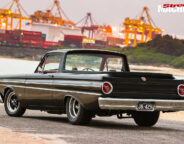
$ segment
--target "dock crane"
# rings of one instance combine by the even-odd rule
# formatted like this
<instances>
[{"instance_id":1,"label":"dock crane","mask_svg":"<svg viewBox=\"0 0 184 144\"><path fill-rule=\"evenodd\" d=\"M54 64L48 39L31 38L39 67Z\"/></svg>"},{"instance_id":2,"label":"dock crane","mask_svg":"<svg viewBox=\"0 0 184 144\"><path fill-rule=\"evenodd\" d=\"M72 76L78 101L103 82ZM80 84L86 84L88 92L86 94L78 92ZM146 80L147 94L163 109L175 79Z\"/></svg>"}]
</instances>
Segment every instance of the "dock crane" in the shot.
<instances>
[{"instance_id":1,"label":"dock crane","mask_svg":"<svg viewBox=\"0 0 184 144\"><path fill-rule=\"evenodd\" d=\"M22 22L23 20L27 21L31 21L32 20L27 17L24 17L22 14L22 12L23 10L25 14L26 12L21 5L19 1L20 0L12 0L12 3L10 5L8 9L0 9L0 29L11 30L14 28L14 21L17 20L18 20L18 24L17 22L15 29L17 29L21 30L22 28ZM13 12L13 8L15 4L16 6L16 10L19 12Z\"/></svg>"},{"instance_id":2,"label":"dock crane","mask_svg":"<svg viewBox=\"0 0 184 144\"><path fill-rule=\"evenodd\" d=\"M80 24L81 26L80 25L82 33L86 32L87 30L88 32L88 38L90 39L94 39L94 33L98 30L102 31L107 34L110 35L112 34L112 30L111 26L107 25L109 26L104 25L100 25L96 24L94 19L93 18L91 13L89 12L88 12L85 17L83 17L80 21L75 24L78 25Z\"/></svg>"},{"instance_id":3,"label":"dock crane","mask_svg":"<svg viewBox=\"0 0 184 144\"><path fill-rule=\"evenodd\" d=\"M82 27L81 25L81 29L82 35L84 32L88 32L88 38L90 39L94 39L94 32L98 29L98 25L96 25L95 26L94 21L92 17L92 15L89 11L86 16L82 18L78 23L77 21L77 25L81 23Z\"/></svg>"},{"instance_id":4,"label":"dock crane","mask_svg":"<svg viewBox=\"0 0 184 144\"><path fill-rule=\"evenodd\" d=\"M123 32L125 33L125 39L124 44L126 45L130 45L132 38L134 35L133 42L133 46L136 46L138 42L139 43L146 43L146 42L151 40L157 35L159 35L163 33L163 31L159 28L156 26L148 12L148 7L144 7L139 18L138 19L134 19L126 18L123 24L124 30ZM138 34L141 35L141 40L139 41L137 40L137 36ZM146 18L145 19L144 14L146 14ZM146 19L147 17L147 21Z\"/></svg>"},{"instance_id":5,"label":"dock crane","mask_svg":"<svg viewBox=\"0 0 184 144\"><path fill-rule=\"evenodd\" d=\"M65 25L75 26L75 23L70 20L62 9L60 5L60 4L59 0L54 0L54 2L50 9L45 12L43 11L38 11L34 12L34 14L29 17L31 18L33 23L35 22L36 23L43 23L54 24L62 26ZM54 15L53 12L56 7L57 13L57 15ZM64 16L66 20L63 19Z\"/></svg>"}]
</instances>

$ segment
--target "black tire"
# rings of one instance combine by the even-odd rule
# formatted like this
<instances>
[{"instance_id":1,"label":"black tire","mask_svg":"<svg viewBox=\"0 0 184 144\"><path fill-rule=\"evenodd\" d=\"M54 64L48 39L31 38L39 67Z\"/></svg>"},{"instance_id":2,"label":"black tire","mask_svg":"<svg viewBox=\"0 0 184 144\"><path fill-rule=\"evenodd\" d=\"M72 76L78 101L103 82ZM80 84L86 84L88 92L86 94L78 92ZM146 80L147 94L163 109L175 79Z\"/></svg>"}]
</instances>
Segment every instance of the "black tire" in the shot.
<instances>
[{"instance_id":1,"label":"black tire","mask_svg":"<svg viewBox=\"0 0 184 144\"><path fill-rule=\"evenodd\" d=\"M71 98L67 98L66 107L66 112L68 120L71 124L76 125L83 125L87 124L91 121L92 117L91 113L83 108L83 107L78 100L73 97L69 97ZM73 104L73 108L72 106Z\"/></svg>"},{"instance_id":2,"label":"black tire","mask_svg":"<svg viewBox=\"0 0 184 144\"><path fill-rule=\"evenodd\" d=\"M27 108L22 107L19 101L18 100L16 95L14 91L12 90L8 90L5 95L4 105L6 113L10 116L15 117L19 117L23 115L25 113L26 109Z\"/></svg>"},{"instance_id":3,"label":"black tire","mask_svg":"<svg viewBox=\"0 0 184 144\"><path fill-rule=\"evenodd\" d=\"M160 112L156 111L154 112L136 112L132 114L134 115L132 115L136 124L141 127L150 127L154 126L157 122L159 118Z\"/></svg>"}]
</instances>

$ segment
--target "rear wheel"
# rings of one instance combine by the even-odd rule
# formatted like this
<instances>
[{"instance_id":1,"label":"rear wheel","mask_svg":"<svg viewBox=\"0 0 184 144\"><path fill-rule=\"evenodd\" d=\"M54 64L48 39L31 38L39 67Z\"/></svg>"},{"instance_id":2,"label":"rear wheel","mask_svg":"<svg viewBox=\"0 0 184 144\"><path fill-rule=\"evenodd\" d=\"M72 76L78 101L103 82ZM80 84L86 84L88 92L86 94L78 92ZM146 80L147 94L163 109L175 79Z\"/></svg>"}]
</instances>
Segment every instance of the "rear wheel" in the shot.
<instances>
[{"instance_id":1,"label":"rear wheel","mask_svg":"<svg viewBox=\"0 0 184 144\"><path fill-rule=\"evenodd\" d=\"M18 100L16 95L14 91L12 90L8 90L6 94L5 93L5 98L4 105L6 113L10 116L18 117L22 116L25 112L26 108L22 107L19 101Z\"/></svg>"},{"instance_id":2,"label":"rear wheel","mask_svg":"<svg viewBox=\"0 0 184 144\"><path fill-rule=\"evenodd\" d=\"M160 112L156 111L154 112L136 112L132 114L134 115L132 115L136 124L139 126L144 127L149 127L154 126L157 122L159 118Z\"/></svg>"},{"instance_id":3,"label":"rear wheel","mask_svg":"<svg viewBox=\"0 0 184 144\"><path fill-rule=\"evenodd\" d=\"M92 117L91 113L83 108L83 107L80 103L76 98L71 97L67 99L66 106L66 112L68 120L71 124L78 125L82 125L87 124L91 121Z\"/></svg>"}]
</instances>

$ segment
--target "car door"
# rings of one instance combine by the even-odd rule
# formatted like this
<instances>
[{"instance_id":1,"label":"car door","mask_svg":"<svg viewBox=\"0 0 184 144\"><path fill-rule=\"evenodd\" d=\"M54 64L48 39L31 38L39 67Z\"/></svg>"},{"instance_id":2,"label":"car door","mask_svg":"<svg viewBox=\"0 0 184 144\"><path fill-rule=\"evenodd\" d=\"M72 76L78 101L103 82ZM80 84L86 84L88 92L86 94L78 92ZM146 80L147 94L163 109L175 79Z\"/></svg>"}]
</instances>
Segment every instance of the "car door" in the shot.
<instances>
[{"instance_id":1,"label":"car door","mask_svg":"<svg viewBox=\"0 0 184 144\"><path fill-rule=\"evenodd\" d=\"M59 72L60 67L60 63L62 56L60 53L52 53L47 55L42 59L42 60L34 74L27 77L26 82L25 90L26 100L29 105L39 105L50 106L54 106L55 100L53 99L53 95L54 89L53 84L54 74Z\"/></svg>"}]
</instances>

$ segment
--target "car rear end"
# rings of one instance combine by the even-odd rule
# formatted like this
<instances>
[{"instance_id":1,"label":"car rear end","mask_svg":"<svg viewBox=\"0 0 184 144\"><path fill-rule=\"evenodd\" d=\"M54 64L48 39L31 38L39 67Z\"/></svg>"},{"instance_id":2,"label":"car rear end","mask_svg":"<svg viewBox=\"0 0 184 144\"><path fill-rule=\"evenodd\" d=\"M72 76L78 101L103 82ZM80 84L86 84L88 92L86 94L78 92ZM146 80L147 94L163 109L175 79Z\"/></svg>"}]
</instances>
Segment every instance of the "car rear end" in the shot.
<instances>
[{"instance_id":1,"label":"car rear end","mask_svg":"<svg viewBox=\"0 0 184 144\"><path fill-rule=\"evenodd\" d=\"M173 75L163 74L140 73L123 72L125 73L118 73L114 74L112 73L107 77L104 78L104 83L102 87L103 95L103 96L98 99L100 109L106 110L137 111L162 111L166 112L175 111L180 111L184 110L184 81L182 80L176 80L171 76Z\"/></svg>"}]
</instances>

